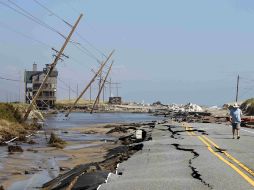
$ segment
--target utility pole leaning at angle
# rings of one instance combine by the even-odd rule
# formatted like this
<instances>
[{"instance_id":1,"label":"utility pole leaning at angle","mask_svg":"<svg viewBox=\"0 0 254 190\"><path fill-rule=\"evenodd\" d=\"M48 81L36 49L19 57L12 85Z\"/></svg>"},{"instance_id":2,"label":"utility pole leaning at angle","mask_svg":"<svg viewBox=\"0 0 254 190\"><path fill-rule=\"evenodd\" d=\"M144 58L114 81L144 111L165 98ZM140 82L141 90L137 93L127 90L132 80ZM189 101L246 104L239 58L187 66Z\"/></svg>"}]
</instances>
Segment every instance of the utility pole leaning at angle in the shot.
<instances>
[{"instance_id":1,"label":"utility pole leaning at angle","mask_svg":"<svg viewBox=\"0 0 254 190\"><path fill-rule=\"evenodd\" d=\"M236 104L238 102L238 98L239 90L239 84L240 76L238 75L237 79L237 83L236 96Z\"/></svg>"},{"instance_id":2,"label":"utility pole leaning at angle","mask_svg":"<svg viewBox=\"0 0 254 190\"><path fill-rule=\"evenodd\" d=\"M105 97L106 89L106 85L104 85L103 90L103 104L105 101Z\"/></svg>"},{"instance_id":3,"label":"utility pole leaning at angle","mask_svg":"<svg viewBox=\"0 0 254 190\"><path fill-rule=\"evenodd\" d=\"M112 62L108 70L107 74L104 79L101 87L98 94L96 99L93 105L93 107L90 113L92 114L94 110L95 106L97 103L101 93L107 80L109 74L111 70L113 63L114 62Z\"/></svg>"},{"instance_id":4,"label":"utility pole leaning at angle","mask_svg":"<svg viewBox=\"0 0 254 190\"><path fill-rule=\"evenodd\" d=\"M102 65L101 65L99 69L95 74L94 76L89 83L81 93L74 103L69 110L65 116L66 117L68 117L72 110L79 100L89 88L91 85L99 75L102 71L102 70L113 54L114 52L114 50L113 50Z\"/></svg>"},{"instance_id":5,"label":"utility pole leaning at angle","mask_svg":"<svg viewBox=\"0 0 254 190\"><path fill-rule=\"evenodd\" d=\"M78 93L79 95L78 90L79 92L79 87L77 83L76 96L77 99L78 97Z\"/></svg>"},{"instance_id":6,"label":"utility pole leaning at angle","mask_svg":"<svg viewBox=\"0 0 254 190\"><path fill-rule=\"evenodd\" d=\"M92 85L90 85L89 90L90 91L89 94L89 100L91 103L92 90Z\"/></svg>"},{"instance_id":7,"label":"utility pole leaning at angle","mask_svg":"<svg viewBox=\"0 0 254 190\"><path fill-rule=\"evenodd\" d=\"M102 83L102 79L103 81L102 76L102 71L99 76L98 90L99 93ZM100 102L100 97L99 95L98 101Z\"/></svg>"},{"instance_id":8,"label":"utility pole leaning at angle","mask_svg":"<svg viewBox=\"0 0 254 190\"><path fill-rule=\"evenodd\" d=\"M111 87L112 79L110 77L109 86L109 97L113 96L112 95L112 91Z\"/></svg>"},{"instance_id":9,"label":"utility pole leaning at angle","mask_svg":"<svg viewBox=\"0 0 254 190\"><path fill-rule=\"evenodd\" d=\"M32 101L29 106L25 114L24 119L25 120L26 120L33 107L33 104L35 104L37 99L39 96L45 84L46 83L49 76L56 66L57 63L63 53L64 50L71 38L71 37L75 30L78 25L78 24L81 19L83 15L84 14L81 14L75 24L72 28L71 31L65 41L61 49L57 54L53 62L50 66L49 70L44 79L37 92L33 98Z\"/></svg>"},{"instance_id":10,"label":"utility pole leaning at angle","mask_svg":"<svg viewBox=\"0 0 254 190\"><path fill-rule=\"evenodd\" d=\"M71 90L70 83L69 81L68 92L69 101L70 103L71 95Z\"/></svg>"}]
</instances>

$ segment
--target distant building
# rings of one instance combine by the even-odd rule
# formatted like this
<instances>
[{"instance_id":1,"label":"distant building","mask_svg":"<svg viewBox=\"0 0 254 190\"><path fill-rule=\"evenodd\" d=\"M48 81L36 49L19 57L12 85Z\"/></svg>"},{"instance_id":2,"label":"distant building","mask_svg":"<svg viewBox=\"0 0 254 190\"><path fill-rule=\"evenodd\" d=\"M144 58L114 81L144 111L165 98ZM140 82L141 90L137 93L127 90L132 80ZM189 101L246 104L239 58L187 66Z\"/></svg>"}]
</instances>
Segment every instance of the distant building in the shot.
<instances>
[{"instance_id":1,"label":"distant building","mask_svg":"<svg viewBox=\"0 0 254 190\"><path fill-rule=\"evenodd\" d=\"M37 71L37 64L33 64L33 70L31 71L25 71L24 75L25 89L25 102L29 104L30 103L31 103L33 97L34 97L42 83L45 76L49 70L50 66L49 64L46 64L46 67L41 71ZM53 108L55 104L56 100L56 95L58 70L54 70L48 78L46 83L43 88L38 98L37 99L36 104L39 109L44 109Z\"/></svg>"},{"instance_id":2,"label":"distant building","mask_svg":"<svg viewBox=\"0 0 254 190\"><path fill-rule=\"evenodd\" d=\"M117 105L121 105L122 103L122 98L120 97L109 97L109 104Z\"/></svg>"}]
</instances>

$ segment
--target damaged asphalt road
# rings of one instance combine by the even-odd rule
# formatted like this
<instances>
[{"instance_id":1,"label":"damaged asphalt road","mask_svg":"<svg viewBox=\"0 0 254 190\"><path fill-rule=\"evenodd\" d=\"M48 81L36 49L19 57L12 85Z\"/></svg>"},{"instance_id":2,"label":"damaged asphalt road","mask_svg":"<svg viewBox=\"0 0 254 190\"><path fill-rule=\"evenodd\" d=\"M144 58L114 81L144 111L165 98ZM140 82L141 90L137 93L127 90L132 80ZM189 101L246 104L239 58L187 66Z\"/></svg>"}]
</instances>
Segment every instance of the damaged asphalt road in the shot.
<instances>
[{"instance_id":1,"label":"damaged asphalt road","mask_svg":"<svg viewBox=\"0 0 254 190\"><path fill-rule=\"evenodd\" d=\"M168 189L191 189L195 190L204 189L254 189L254 186L249 182L238 172L231 166L234 161L229 159L224 151L238 159L245 165L252 170L254 169L254 152L252 149L254 138L254 129L251 134L243 131L241 141L231 139L231 131L228 126L215 124L191 124L192 128L184 128L181 124L177 124L167 123L169 124L156 125L152 132L152 140L144 142L144 146L142 150L133 155L130 159L120 164L116 171L122 175L111 174L106 183L100 186L99 190L130 190L150 190L159 189L163 190ZM210 143L205 144L201 139L203 136L208 137L220 147L215 147ZM243 170L244 175L254 180L254 176ZM234 163L237 168L243 169L238 165Z\"/></svg>"}]
</instances>

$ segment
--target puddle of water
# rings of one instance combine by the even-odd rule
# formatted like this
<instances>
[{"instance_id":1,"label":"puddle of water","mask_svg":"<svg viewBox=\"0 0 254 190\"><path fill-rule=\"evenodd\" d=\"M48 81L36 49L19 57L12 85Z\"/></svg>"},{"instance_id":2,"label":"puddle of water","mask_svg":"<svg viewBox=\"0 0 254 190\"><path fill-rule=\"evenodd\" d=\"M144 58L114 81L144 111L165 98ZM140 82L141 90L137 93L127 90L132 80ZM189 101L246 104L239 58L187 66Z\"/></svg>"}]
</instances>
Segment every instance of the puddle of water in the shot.
<instances>
[{"instance_id":1,"label":"puddle of water","mask_svg":"<svg viewBox=\"0 0 254 190\"><path fill-rule=\"evenodd\" d=\"M32 177L26 180L18 181L19 182L15 182L7 189L10 190L22 190L20 189L27 190L39 190L37 189L43 185L41 184L43 184L52 179L49 174L48 171L44 170L44 171L39 172L33 175L32 176Z\"/></svg>"},{"instance_id":2,"label":"puddle of water","mask_svg":"<svg viewBox=\"0 0 254 190\"><path fill-rule=\"evenodd\" d=\"M57 163L57 161L61 160L65 160L69 159L65 157L61 157L59 158L51 158L46 160L46 169L43 170L38 172L35 174L28 176L29 178L25 180L15 182L7 189L10 190L21 190L19 189L26 190L37 190L45 183L53 179L59 175L59 167Z\"/></svg>"}]
</instances>

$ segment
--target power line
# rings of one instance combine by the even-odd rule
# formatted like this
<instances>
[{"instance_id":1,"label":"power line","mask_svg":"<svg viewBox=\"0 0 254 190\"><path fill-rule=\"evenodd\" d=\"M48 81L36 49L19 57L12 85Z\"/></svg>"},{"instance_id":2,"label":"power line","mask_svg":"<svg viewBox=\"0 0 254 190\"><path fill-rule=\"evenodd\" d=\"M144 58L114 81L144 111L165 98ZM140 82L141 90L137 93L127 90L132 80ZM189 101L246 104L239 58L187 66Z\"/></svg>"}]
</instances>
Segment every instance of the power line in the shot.
<instances>
[{"instance_id":1,"label":"power line","mask_svg":"<svg viewBox=\"0 0 254 190\"><path fill-rule=\"evenodd\" d=\"M70 23L65 20L52 11L44 5L36 0L33 0L34 2L47 11L51 14L53 15L60 20L66 24L70 27L73 27Z\"/></svg>"},{"instance_id":2,"label":"power line","mask_svg":"<svg viewBox=\"0 0 254 190\"><path fill-rule=\"evenodd\" d=\"M89 66L85 64L80 62L80 61L73 57L69 57L71 61L73 61L78 64L82 66L84 66L88 69L92 69L92 67L90 64ZM70 69L69 67L68 69Z\"/></svg>"},{"instance_id":3,"label":"power line","mask_svg":"<svg viewBox=\"0 0 254 190\"><path fill-rule=\"evenodd\" d=\"M20 80L13 79L2 77L0 75L0 79L3 80L11 81L16 82L20 82Z\"/></svg>"},{"instance_id":4,"label":"power line","mask_svg":"<svg viewBox=\"0 0 254 190\"><path fill-rule=\"evenodd\" d=\"M83 46L83 45L75 43L75 42L70 43L82 52L91 58L98 62L100 62L100 60L94 55Z\"/></svg>"},{"instance_id":5,"label":"power line","mask_svg":"<svg viewBox=\"0 0 254 190\"><path fill-rule=\"evenodd\" d=\"M77 92L71 88L71 86L66 83L58 77L58 80L68 88L70 88L71 91L75 93Z\"/></svg>"},{"instance_id":6,"label":"power line","mask_svg":"<svg viewBox=\"0 0 254 190\"><path fill-rule=\"evenodd\" d=\"M3 6L7 7L17 13L22 15L30 20L31 20L36 23L54 32L58 34L65 39L66 39L66 37L58 31L44 22L39 19L15 3L10 0L7 0L11 3L16 7L18 8L18 9L15 8L11 6L10 5L0 1L0 4L5 5ZM18 10L19 8L20 10Z\"/></svg>"},{"instance_id":7,"label":"power line","mask_svg":"<svg viewBox=\"0 0 254 190\"><path fill-rule=\"evenodd\" d=\"M52 30L52 31L57 33L65 39L67 38L57 30L46 23L33 15L26 10L15 3L13 1L9 0L8 0L9 2L22 11L38 22L41 24L39 25L41 25L51 30Z\"/></svg>"},{"instance_id":8,"label":"power line","mask_svg":"<svg viewBox=\"0 0 254 190\"><path fill-rule=\"evenodd\" d=\"M63 37L64 38L66 37L63 35L55 29L39 19L12 1L11 0L7 0L16 7L19 9L17 9L3 2L0 2L3 5L18 13L35 22L40 25L57 33ZM100 62L97 58L97 57L81 44L79 43L74 43L72 44L80 50L80 51L84 53L88 56L92 58L98 62ZM69 23L56 14L45 6L40 3L36 0L33 1L35 2L52 14L54 15L70 26L71 26ZM49 47L51 46L41 41L30 37L13 29L12 30L14 31L25 37L35 41L45 46ZM78 35L78 36L88 43L91 46L105 56L101 51L96 48L87 40L79 34ZM9 27L8 27L9 29L11 28Z\"/></svg>"},{"instance_id":9,"label":"power line","mask_svg":"<svg viewBox=\"0 0 254 190\"><path fill-rule=\"evenodd\" d=\"M21 32L17 30L16 30L8 25L0 21L0 24L4 26L3 28L7 29L6 28L13 32L14 32L26 38L36 42L48 48L52 48L51 47L48 43L47 45L46 43L39 40L31 37L32 36L28 36L28 35Z\"/></svg>"},{"instance_id":10,"label":"power line","mask_svg":"<svg viewBox=\"0 0 254 190\"><path fill-rule=\"evenodd\" d=\"M39 0L32 0L48 12L53 15L60 20L66 24L70 27L72 27L72 25L67 21L54 12L44 5L41 3L37 1ZM85 42L94 49L100 54L105 57L107 57L102 51L97 48L90 42L84 37L79 33L77 31L75 32L77 36Z\"/></svg>"},{"instance_id":11,"label":"power line","mask_svg":"<svg viewBox=\"0 0 254 190\"><path fill-rule=\"evenodd\" d=\"M71 8L74 13L80 12L78 10L71 5L68 1L69 0L65 1L62 1L65 3L66 7ZM67 4L68 4L68 5L67 6Z\"/></svg>"},{"instance_id":12,"label":"power line","mask_svg":"<svg viewBox=\"0 0 254 190\"><path fill-rule=\"evenodd\" d=\"M68 91L70 90L58 85L58 89L59 88L63 90Z\"/></svg>"},{"instance_id":13,"label":"power line","mask_svg":"<svg viewBox=\"0 0 254 190\"><path fill-rule=\"evenodd\" d=\"M244 77L241 77L239 78L249 82L254 82L254 79L252 79Z\"/></svg>"},{"instance_id":14,"label":"power line","mask_svg":"<svg viewBox=\"0 0 254 190\"><path fill-rule=\"evenodd\" d=\"M106 58L107 56L101 51L97 48L90 42L85 38L77 32L76 31L76 35L80 38L87 43L98 52L103 56Z\"/></svg>"}]
</instances>

